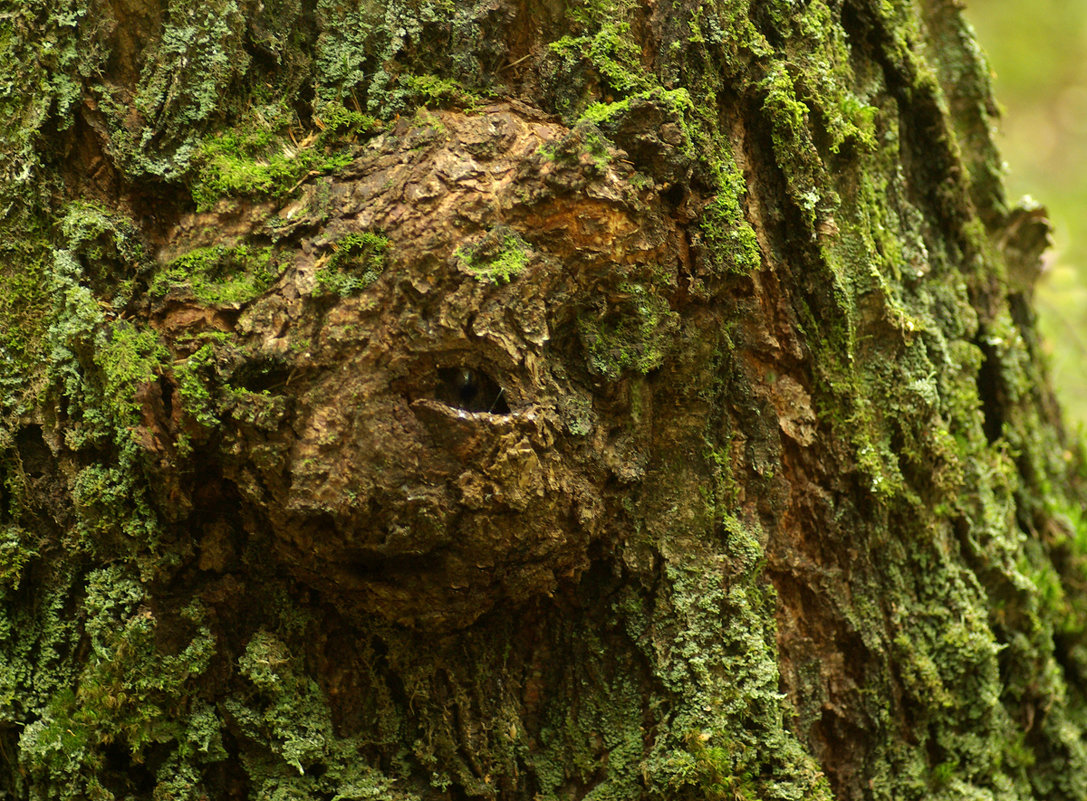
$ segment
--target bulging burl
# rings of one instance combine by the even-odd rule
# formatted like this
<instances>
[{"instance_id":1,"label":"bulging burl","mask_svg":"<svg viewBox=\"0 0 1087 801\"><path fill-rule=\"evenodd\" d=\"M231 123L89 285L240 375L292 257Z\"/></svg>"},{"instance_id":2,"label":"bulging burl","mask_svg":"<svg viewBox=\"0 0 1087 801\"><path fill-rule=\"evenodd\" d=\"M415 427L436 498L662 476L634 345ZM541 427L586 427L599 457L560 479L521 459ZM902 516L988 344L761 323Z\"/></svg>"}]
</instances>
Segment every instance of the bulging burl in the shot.
<instances>
[{"instance_id":1,"label":"bulging burl","mask_svg":"<svg viewBox=\"0 0 1087 801\"><path fill-rule=\"evenodd\" d=\"M395 623L446 629L468 625L494 606L552 594L585 571L594 552L607 552L625 533L622 499L635 497L652 436L645 377L661 364L674 337L676 297L690 288L692 265L674 190L643 175L610 143L516 105L502 104L473 113L423 111L366 143L348 168L310 182L291 202L238 212L229 204L186 218L168 235L159 260L164 265L209 243L267 245L281 255L281 267L266 289L245 302L209 304L182 290L166 293L151 307L154 324L183 356L187 341L215 340L223 406L233 422L205 442L238 504L223 513L283 564L283 569L350 614L377 615ZM621 437L599 420L626 420Z\"/></svg>"}]
</instances>

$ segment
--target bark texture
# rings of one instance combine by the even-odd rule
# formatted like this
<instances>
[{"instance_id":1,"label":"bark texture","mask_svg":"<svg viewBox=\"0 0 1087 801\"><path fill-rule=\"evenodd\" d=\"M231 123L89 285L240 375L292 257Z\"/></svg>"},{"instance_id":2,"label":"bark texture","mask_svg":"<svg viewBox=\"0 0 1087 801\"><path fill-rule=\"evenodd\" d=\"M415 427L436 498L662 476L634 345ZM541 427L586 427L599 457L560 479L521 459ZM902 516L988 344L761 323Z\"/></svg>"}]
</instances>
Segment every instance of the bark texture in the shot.
<instances>
[{"instance_id":1,"label":"bark texture","mask_svg":"<svg viewBox=\"0 0 1087 801\"><path fill-rule=\"evenodd\" d=\"M0 3L0 593L0 799L629 800L640 799L1087 799L1087 521L1081 513L1083 456L1063 433L1045 381L1029 298L1046 222L1003 199L986 68L952 0L675 0L481 0L9 0Z\"/></svg>"}]
</instances>

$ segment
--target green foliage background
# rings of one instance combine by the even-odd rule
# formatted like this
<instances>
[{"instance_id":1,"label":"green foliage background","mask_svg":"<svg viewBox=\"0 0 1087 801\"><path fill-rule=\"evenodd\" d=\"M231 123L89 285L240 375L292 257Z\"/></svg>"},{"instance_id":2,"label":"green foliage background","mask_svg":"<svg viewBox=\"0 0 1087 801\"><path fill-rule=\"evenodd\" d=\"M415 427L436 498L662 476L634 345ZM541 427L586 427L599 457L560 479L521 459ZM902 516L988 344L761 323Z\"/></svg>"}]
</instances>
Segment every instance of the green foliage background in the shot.
<instances>
[{"instance_id":1,"label":"green foliage background","mask_svg":"<svg viewBox=\"0 0 1087 801\"><path fill-rule=\"evenodd\" d=\"M996 95L1004 110L999 142L1008 166L1007 182L1009 199L1028 194L1048 207L1055 230L1055 249L1047 256L1048 268L1039 283L1035 297L1041 327L1047 341L1056 388L1070 422L1087 425L1087 290L1087 58L1087 2L1080 0L972 0L966 10L992 67Z\"/></svg>"}]
</instances>

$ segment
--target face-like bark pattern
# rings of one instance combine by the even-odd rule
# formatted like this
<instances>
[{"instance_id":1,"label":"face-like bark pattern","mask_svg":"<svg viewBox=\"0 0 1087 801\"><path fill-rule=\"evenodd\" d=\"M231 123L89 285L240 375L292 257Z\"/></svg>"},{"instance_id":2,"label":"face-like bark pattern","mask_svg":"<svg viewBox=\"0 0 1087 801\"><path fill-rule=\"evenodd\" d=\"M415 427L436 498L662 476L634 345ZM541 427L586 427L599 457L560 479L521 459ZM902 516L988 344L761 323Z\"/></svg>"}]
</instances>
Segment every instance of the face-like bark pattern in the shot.
<instances>
[{"instance_id":1,"label":"face-like bark pattern","mask_svg":"<svg viewBox=\"0 0 1087 801\"><path fill-rule=\"evenodd\" d=\"M1083 460L1060 427L1044 379L1029 301L1047 226L1038 211L1009 208L1002 195L985 65L951 1L446 2L23 0L0 16L0 797L66 799L740 799L1087 798L1084 688L1087 684L1087 533L1079 484Z\"/></svg>"},{"instance_id":2,"label":"face-like bark pattern","mask_svg":"<svg viewBox=\"0 0 1087 801\"><path fill-rule=\"evenodd\" d=\"M636 420L628 398L606 386L628 362L646 371L660 364L676 326L671 308L689 276L676 209L653 190L631 186L632 167L604 148L601 165L577 151L569 129L516 106L500 105L471 114L427 111L372 140L341 173L314 182L286 206L269 205L225 236L221 211L187 216L166 237L160 262L173 263L199 248L276 240L282 270L266 292L240 310L215 318L179 285L152 304L152 323L168 340L197 342L202 331L229 333L245 355L230 369L251 392L240 397L234 419L262 415L259 423L233 425L218 444L224 479L239 489L246 511L288 572L312 586L330 602L401 623L460 629L499 603L547 596L588 569L590 544L610 551L623 536L615 526L644 472L651 422L643 410ZM324 289L330 277L364 272L365 266L339 266L358 235L381 235L373 274L346 296Z\"/></svg>"}]
</instances>

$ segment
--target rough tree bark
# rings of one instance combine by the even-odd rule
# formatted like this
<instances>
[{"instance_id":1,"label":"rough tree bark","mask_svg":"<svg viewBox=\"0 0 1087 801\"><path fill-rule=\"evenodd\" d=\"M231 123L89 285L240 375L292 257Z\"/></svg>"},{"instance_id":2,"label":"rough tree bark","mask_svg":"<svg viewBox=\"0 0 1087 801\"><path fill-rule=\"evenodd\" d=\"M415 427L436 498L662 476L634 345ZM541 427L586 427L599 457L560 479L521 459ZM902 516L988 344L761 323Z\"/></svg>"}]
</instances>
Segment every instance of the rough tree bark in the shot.
<instances>
[{"instance_id":1,"label":"rough tree bark","mask_svg":"<svg viewBox=\"0 0 1087 801\"><path fill-rule=\"evenodd\" d=\"M1038 213L1006 206L990 131L994 115L984 64L953 0L539 0L6 0L0 4L1 221L0 298L0 798L23 799L917 799L1087 799L1087 567L1080 452L1062 432L1044 377L1029 298L1046 226Z\"/></svg>"}]
</instances>

